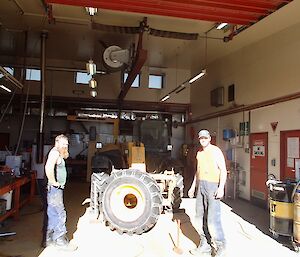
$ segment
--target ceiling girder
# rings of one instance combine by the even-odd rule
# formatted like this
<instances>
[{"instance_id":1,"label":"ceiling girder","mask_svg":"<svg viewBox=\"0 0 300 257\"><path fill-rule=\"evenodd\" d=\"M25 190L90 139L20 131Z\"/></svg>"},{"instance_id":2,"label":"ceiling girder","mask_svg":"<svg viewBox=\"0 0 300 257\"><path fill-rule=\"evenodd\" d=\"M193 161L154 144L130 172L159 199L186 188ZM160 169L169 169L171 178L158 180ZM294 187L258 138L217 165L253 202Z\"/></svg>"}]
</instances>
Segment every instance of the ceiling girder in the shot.
<instances>
[{"instance_id":1,"label":"ceiling girder","mask_svg":"<svg viewBox=\"0 0 300 257\"><path fill-rule=\"evenodd\" d=\"M127 94L132 84L137 76L140 72L147 58L147 51L143 49L141 49L138 54L137 60L132 69L128 75L127 80L126 80L122 89L120 93L118 98L120 102L121 103Z\"/></svg>"},{"instance_id":2,"label":"ceiling girder","mask_svg":"<svg viewBox=\"0 0 300 257\"><path fill-rule=\"evenodd\" d=\"M210 1L194 0L182 2L182 0L166 0L168 1L163 1L170 4L178 3L190 6L192 9L196 5L200 7L208 7L221 9L235 11L239 11L257 14L260 15L268 13L265 8L261 8L254 6L240 5L236 5L224 2L225 1Z\"/></svg>"},{"instance_id":3,"label":"ceiling girder","mask_svg":"<svg viewBox=\"0 0 300 257\"><path fill-rule=\"evenodd\" d=\"M143 31L140 31L138 41L136 57L135 57L133 65L123 86L118 97L118 99L120 107L122 106L124 98L125 98L132 84L137 76L140 72L147 58L147 50L142 49L143 37ZM144 18L143 24L147 22L147 18Z\"/></svg>"},{"instance_id":4,"label":"ceiling girder","mask_svg":"<svg viewBox=\"0 0 300 257\"><path fill-rule=\"evenodd\" d=\"M182 18L217 22L226 22L231 24L250 25L273 12L282 6L292 1L293 0L185 0L187 1L178 0L108 0L44 0L48 3L52 3L69 5L87 7L93 7L118 11L139 13Z\"/></svg>"},{"instance_id":5,"label":"ceiling girder","mask_svg":"<svg viewBox=\"0 0 300 257\"><path fill-rule=\"evenodd\" d=\"M275 11L281 4L285 4L290 2L293 0L201 0L197 1L195 2L203 2L207 3L207 2L216 4L220 4L224 6L244 7L265 10Z\"/></svg>"}]
</instances>

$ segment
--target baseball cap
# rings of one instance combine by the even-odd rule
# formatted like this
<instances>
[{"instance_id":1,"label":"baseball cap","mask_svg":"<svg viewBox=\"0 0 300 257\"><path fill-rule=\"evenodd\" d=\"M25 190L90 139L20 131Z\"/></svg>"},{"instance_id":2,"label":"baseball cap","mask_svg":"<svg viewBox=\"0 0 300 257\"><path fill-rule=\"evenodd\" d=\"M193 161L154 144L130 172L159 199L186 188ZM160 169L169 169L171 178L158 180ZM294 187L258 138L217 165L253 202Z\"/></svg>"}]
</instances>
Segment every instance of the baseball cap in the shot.
<instances>
[{"instance_id":1,"label":"baseball cap","mask_svg":"<svg viewBox=\"0 0 300 257\"><path fill-rule=\"evenodd\" d=\"M198 134L199 139L201 137L210 137L210 134L208 130L200 130Z\"/></svg>"}]
</instances>

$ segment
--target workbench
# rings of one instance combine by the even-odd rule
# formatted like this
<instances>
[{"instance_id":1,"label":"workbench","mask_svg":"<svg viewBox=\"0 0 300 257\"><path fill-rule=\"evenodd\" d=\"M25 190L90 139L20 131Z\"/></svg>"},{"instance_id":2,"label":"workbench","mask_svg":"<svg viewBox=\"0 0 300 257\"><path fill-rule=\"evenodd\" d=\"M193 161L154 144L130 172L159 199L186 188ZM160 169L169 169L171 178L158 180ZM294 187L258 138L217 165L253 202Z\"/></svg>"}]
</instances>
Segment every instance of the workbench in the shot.
<instances>
[{"instance_id":1,"label":"workbench","mask_svg":"<svg viewBox=\"0 0 300 257\"><path fill-rule=\"evenodd\" d=\"M31 202L35 193L36 179L36 171L32 171L26 176L19 177L14 179L11 183L1 187L0 190L0 195L3 195L13 190L13 199L12 208L5 213L4 215L0 216L0 222L13 215L14 219L18 219L19 217L19 211L21 207L27 203ZM30 191L29 195L28 195L21 200L20 194L21 190L20 190L23 185L27 184L30 183Z\"/></svg>"}]
</instances>

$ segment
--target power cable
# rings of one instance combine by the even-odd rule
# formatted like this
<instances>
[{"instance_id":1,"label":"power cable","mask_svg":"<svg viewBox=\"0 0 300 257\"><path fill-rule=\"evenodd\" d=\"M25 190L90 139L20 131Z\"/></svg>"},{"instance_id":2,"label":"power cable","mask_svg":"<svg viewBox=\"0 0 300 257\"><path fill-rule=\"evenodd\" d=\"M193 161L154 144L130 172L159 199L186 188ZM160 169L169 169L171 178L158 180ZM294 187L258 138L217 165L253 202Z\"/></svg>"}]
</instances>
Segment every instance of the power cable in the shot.
<instances>
[{"instance_id":1,"label":"power cable","mask_svg":"<svg viewBox=\"0 0 300 257\"><path fill-rule=\"evenodd\" d=\"M17 145L15 150L15 154L13 155L16 155L19 149L19 148L23 133L25 119L28 103L28 99L30 87L30 84L28 84L28 86L27 91L25 104L24 109L22 120L18 137ZM42 23L42 27L44 27L47 19L47 17L44 17L44 19ZM38 41L37 39L35 45L34 43L34 48L36 48Z\"/></svg>"},{"instance_id":2,"label":"power cable","mask_svg":"<svg viewBox=\"0 0 300 257\"><path fill-rule=\"evenodd\" d=\"M15 90L14 90L12 95L5 109L2 114L0 119L0 123L1 123L3 118L4 118L4 116L6 113L13 99L17 89L15 87Z\"/></svg>"},{"instance_id":3,"label":"power cable","mask_svg":"<svg viewBox=\"0 0 300 257\"><path fill-rule=\"evenodd\" d=\"M30 91L30 85L29 83L27 90L26 98L23 114L22 121L21 123L19 135L17 144L14 155L17 155L17 153L19 149L20 142L22 137L24 125L25 119L28 103L29 89Z\"/></svg>"}]
</instances>

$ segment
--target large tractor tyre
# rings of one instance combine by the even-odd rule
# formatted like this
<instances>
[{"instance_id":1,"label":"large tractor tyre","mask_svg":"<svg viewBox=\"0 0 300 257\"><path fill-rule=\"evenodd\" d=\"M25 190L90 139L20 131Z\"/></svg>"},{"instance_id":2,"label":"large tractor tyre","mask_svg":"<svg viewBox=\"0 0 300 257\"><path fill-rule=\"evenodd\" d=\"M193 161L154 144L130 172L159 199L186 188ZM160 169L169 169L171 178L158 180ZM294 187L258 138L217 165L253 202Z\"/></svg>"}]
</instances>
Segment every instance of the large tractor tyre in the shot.
<instances>
[{"instance_id":1,"label":"large tractor tyre","mask_svg":"<svg viewBox=\"0 0 300 257\"><path fill-rule=\"evenodd\" d=\"M109 177L109 176L106 172L103 172L99 173L93 173L91 178L91 182L90 199L91 199L90 203L90 207L92 207L92 209L99 208L99 212L100 210L100 205L103 191L102 188L105 182Z\"/></svg>"},{"instance_id":2,"label":"large tractor tyre","mask_svg":"<svg viewBox=\"0 0 300 257\"><path fill-rule=\"evenodd\" d=\"M103 154L95 154L92 158L92 166L91 164L92 172L95 173L100 173L104 172L108 174L110 174L111 173L113 164L109 157Z\"/></svg>"},{"instance_id":3,"label":"large tractor tyre","mask_svg":"<svg viewBox=\"0 0 300 257\"><path fill-rule=\"evenodd\" d=\"M174 189L172 194L171 199L172 210L175 211L175 212L179 210L181 202L182 202L183 192L184 188L183 177L182 175L176 174L176 185Z\"/></svg>"},{"instance_id":4,"label":"large tractor tyre","mask_svg":"<svg viewBox=\"0 0 300 257\"><path fill-rule=\"evenodd\" d=\"M106 187L104 188L102 200L102 211L104 220L111 229L116 231L121 234L126 233L130 235L135 234L141 234L151 229L155 225L162 210L162 197L160 189L155 180L146 173L138 170L130 169L124 170L114 170L109 178L106 182Z\"/></svg>"}]
</instances>

